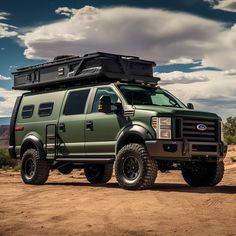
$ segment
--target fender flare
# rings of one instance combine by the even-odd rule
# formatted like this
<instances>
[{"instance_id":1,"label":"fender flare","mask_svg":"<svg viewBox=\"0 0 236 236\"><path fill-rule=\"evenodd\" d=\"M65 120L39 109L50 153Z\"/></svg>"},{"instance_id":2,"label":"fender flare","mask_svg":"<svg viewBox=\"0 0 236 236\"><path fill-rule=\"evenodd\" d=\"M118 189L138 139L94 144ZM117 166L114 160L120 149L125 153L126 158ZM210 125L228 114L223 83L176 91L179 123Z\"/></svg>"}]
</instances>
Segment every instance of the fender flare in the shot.
<instances>
[{"instance_id":1,"label":"fender flare","mask_svg":"<svg viewBox=\"0 0 236 236\"><path fill-rule=\"evenodd\" d=\"M44 149L42 141L37 137L31 134L31 135L28 136L23 140L20 151L20 157L22 158L23 155L26 150L30 147L32 147L32 143L33 145L37 150L40 155L39 155L41 159L45 159L46 158L46 154Z\"/></svg>"},{"instance_id":2,"label":"fender flare","mask_svg":"<svg viewBox=\"0 0 236 236\"><path fill-rule=\"evenodd\" d=\"M129 126L123 129L118 136L115 148L115 153L117 154L120 149L123 145L123 144L128 137L135 134L136 135L140 136L143 140L148 140L153 139L153 138L150 132L145 128L139 125L132 125L134 126Z\"/></svg>"}]
</instances>

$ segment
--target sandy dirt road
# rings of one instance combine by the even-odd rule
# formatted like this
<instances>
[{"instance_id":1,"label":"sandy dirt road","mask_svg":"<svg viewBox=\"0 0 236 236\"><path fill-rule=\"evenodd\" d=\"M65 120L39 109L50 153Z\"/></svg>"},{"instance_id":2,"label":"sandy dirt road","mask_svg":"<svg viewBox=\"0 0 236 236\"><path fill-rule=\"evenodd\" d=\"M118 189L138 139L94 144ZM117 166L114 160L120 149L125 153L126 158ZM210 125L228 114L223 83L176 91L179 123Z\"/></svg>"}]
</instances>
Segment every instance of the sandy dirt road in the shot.
<instances>
[{"instance_id":1,"label":"sandy dirt road","mask_svg":"<svg viewBox=\"0 0 236 236\"><path fill-rule=\"evenodd\" d=\"M132 192L119 188L114 178L108 184L95 186L90 185L78 170L67 176L63 176L56 171L51 174L47 183L42 186L31 186L23 184L18 173L0 172L0 236L17 235L106 235L175 235L236 235L236 164L226 164L226 172L223 180L217 187L211 188L206 187L192 188L185 184L179 172L173 172L165 174L160 173L154 187L149 190Z\"/></svg>"}]
</instances>

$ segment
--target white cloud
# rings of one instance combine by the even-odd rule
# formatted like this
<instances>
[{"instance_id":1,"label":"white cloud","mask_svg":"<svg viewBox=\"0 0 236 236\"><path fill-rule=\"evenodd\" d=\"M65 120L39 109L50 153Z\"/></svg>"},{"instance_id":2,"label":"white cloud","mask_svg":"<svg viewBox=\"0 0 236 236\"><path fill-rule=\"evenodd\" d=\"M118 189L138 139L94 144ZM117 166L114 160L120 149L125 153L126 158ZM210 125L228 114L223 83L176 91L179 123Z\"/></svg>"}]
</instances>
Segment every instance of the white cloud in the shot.
<instances>
[{"instance_id":1,"label":"white cloud","mask_svg":"<svg viewBox=\"0 0 236 236\"><path fill-rule=\"evenodd\" d=\"M55 13L63 15L70 17L75 14L76 14L77 10L77 9L65 7L60 7L56 9L55 12Z\"/></svg>"},{"instance_id":2,"label":"white cloud","mask_svg":"<svg viewBox=\"0 0 236 236\"><path fill-rule=\"evenodd\" d=\"M224 71L225 76L226 75L230 75L230 76L232 75L236 75L236 69L230 69L232 70L228 70Z\"/></svg>"},{"instance_id":3,"label":"white cloud","mask_svg":"<svg viewBox=\"0 0 236 236\"><path fill-rule=\"evenodd\" d=\"M234 0L218 0L214 1L210 0L209 2L210 2L214 9L218 9L231 12L236 12L236 1Z\"/></svg>"},{"instance_id":4,"label":"white cloud","mask_svg":"<svg viewBox=\"0 0 236 236\"><path fill-rule=\"evenodd\" d=\"M3 88L0 88L0 116L10 116L12 112L17 96L19 96L23 93L20 91L14 91L12 90L10 91Z\"/></svg>"},{"instance_id":5,"label":"white cloud","mask_svg":"<svg viewBox=\"0 0 236 236\"><path fill-rule=\"evenodd\" d=\"M214 50L212 50L206 54L203 58L202 63L205 66L209 66L226 69L231 69L235 68L236 60L236 24L235 24L230 28L225 30L217 35L215 35L215 39L212 43L212 48L214 48Z\"/></svg>"},{"instance_id":6,"label":"white cloud","mask_svg":"<svg viewBox=\"0 0 236 236\"><path fill-rule=\"evenodd\" d=\"M2 75L0 75L0 80L10 80L11 78L10 77L6 77Z\"/></svg>"},{"instance_id":7,"label":"white cloud","mask_svg":"<svg viewBox=\"0 0 236 236\"><path fill-rule=\"evenodd\" d=\"M155 72L154 75L156 77L160 77L161 79L160 84L164 85L171 84L187 84L197 82L204 82L209 80L210 79L206 76L200 74L196 75L194 74L196 73L187 73L180 71L172 71L174 72L165 73L161 73Z\"/></svg>"},{"instance_id":8,"label":"white cloud","mask_svg":"<svg viewBox=\"0 0 236 236\"><path fill-rule=\"evenodd\" d=\"M230 29L226 29L223 24L195 16L184 13L171 12L158 9L145 9L126 7L102 8L98 9L87 5L82 9L72 9L65 7L58 8L55 12L66 15L69 18L37 27L19 37L23 42L26 47L25 54L27 58L50 59L59 54L82 54L95 51L102 51L141 56L148 59L152 59L159 63L164 62L176 62L182 59L182 63L192 62L192 59L203 59L205 66L215 66L225 69L230 69L234 68L236 59L235 34L234 26Z\"/></svg>"},{"instance_id":9,"label":"white cloud","mask_svg":"<svg viewBox=\"0 0 236 236\"><path fill-rule=\"evenodd\" d=\"M236 116L236 87L233 85L236 84L236 75L230 75L223 71L199 71L187 73L179 72L163 73L155 74L162 78L160 85L171 92L179 98L186 103L189 102L193 102L197 110L198 109L213 112L221 115L224 119L229 116Z\"/></svg>"},{"instance_id":10,"label":"white cloud","mask_svg":"<svg viewBox=\"0 0 236 236\"><path fill-rule=\"evenodd\" d=\"M6 16L11 15L9 13L5 12L0 12L0 20L7 20Z\"/></svg>"},{"instance_id":11,"label":"white cloud","mask_svg":"<svg viewBox=\"0 0 236 236\"><path fill-rule=\"evenodd\" d=\"M197 62L191 58L181 57L178 58L169 60L168 64L167 62L168 65L181 64L192 64L199 63Z\"/></svg>"},{"instance_id":12,"label":"white cloud","mask_svg":"<svg viewBox=\"0 0 236 236\"><path fill-rule=\"evenodd\" d=\"M19 34L14 30L18 28L12 25L0 22L0 38L11 37L17 36ZM11 15L8 13L4 12L0 12L0 20L7 20L6 16Z\"/></svg>"}]
</instances>

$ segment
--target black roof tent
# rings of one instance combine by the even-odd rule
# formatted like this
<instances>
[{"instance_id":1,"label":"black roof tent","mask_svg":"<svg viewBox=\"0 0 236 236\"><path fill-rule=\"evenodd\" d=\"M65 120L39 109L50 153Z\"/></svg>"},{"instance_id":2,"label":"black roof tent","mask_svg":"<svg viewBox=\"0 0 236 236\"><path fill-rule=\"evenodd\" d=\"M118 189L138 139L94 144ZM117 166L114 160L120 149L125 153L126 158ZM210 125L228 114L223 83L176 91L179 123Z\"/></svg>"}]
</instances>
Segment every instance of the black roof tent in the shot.
<instances>
[{"instance_id":1,"label":"black roof tent","mask_svg":"<svg viewBox=\"0 0 236 236\"><path fill-rule=\"evenodd\" d=\"M119 55L100 52L87 54L82 57L69 55L67 56L58 56L52 61L45 63L17 69L17 71L12 73L14 76L14 89L19 90L41 90L47 88L53 88L61 86L77 84L84 84L119 81L156 85L160 79L156 77L153 77L153 67L156 64L152 61L143 60L133 56Z\"/></svg>"}]
</instances>

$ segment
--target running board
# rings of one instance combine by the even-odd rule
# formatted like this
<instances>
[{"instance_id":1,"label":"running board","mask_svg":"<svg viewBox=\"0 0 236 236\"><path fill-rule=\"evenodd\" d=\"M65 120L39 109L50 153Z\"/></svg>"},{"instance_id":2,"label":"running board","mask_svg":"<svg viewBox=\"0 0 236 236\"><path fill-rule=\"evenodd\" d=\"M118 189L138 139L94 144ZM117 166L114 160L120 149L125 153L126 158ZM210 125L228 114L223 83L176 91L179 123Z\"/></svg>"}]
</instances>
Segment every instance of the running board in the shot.
<instances>
[{"instance_id":1,"label":"running board","mask_svg":"<svg viewBox=\"0 0 236 236\"><path fill-rule=\"evenodd\" d=\"M92 164L98 164L113 163L115 159L116 158L56 158L55 161L66 162L82 163L87 164L87 163Z\"/></svg>"}]
</instances>

